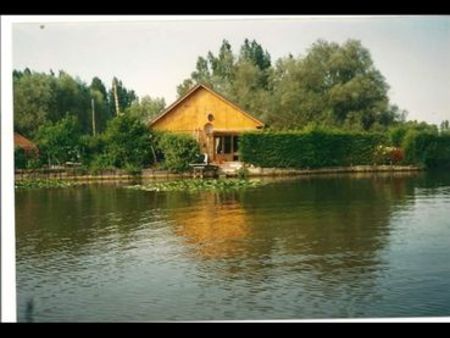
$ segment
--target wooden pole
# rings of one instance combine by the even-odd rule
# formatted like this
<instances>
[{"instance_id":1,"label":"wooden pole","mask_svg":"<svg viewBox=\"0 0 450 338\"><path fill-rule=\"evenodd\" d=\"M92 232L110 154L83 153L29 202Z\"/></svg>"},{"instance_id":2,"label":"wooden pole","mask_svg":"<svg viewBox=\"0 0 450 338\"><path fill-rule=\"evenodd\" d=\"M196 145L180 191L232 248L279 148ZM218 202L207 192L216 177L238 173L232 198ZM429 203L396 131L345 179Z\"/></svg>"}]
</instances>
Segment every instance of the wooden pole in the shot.
<instances>
[{"instance_id":1,"label":"wooden pole","mask_svg":"<svg viewBox=\"0 0 450 338\"><path fill-rule=\"evenodd\" d=\"M115 103L116 112L116 116L118 116L120 114L119 107L117 91L117 80L115 79L113 79L113 92Z\"/></svg>"},{"instance_id":2,"label":"wooden pole","mask_svg":"<svg viewBox=\"0 0 450 338\"><path fill-rule=\"evenodd\" d=\"M95 119L95 113L94 98L91 98L92 115L92 120L93 136L97 135L96 134L96 130Z\"/></svg>"}]
</instances>

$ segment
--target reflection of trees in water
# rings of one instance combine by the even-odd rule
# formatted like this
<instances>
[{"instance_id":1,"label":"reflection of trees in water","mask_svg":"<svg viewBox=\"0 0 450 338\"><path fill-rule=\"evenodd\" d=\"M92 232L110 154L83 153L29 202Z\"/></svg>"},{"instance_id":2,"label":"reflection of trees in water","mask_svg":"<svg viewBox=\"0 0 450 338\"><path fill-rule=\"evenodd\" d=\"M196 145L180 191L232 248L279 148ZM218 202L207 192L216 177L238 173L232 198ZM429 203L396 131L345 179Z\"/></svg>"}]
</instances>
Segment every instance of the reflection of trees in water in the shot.
<instances>
[{"instance_id":1,"label":"reflection of trees in water","mask_svg":"<svg viewBox=\"0 0 450 338\"><path fill-rule=\"evenodd\" d=\"M265 279L279 266L300 271L308 269L327 279L345 269L358 271L373 268L377 263L377 252L386 244L392 212L411 201L405 196L411 196L418 181L425 186L432 186L433 178L425 177L413 178L403 175L370 175L366 176L306 177L267 185L254 190L229 193L163 193L130 191L109 186L87 186L82 188L23 191L16 194L16 226L18 259L26 259L27 253L42 254L53 251L66 250L74 257L87 246L104 241L103 250L122 248L133 244L142 227L150 227L159 222L160 227L169 222L174 233L184 239L197 259L214 261L203 267L215 267L231 277L239 275Z\"/></svg>"},{"instance_id":2,"label":"reflection of trees in water","mask_svg":"<svg viewBox=\"0 0 450 338\"><path fill-rule=\"evenodd\" d=\"M358 282L376 272L379 261L378 253L388 241L390 219L395 210L409 204L407 197L413 194L414 183L410 176L400 175L360 175L356 178L352 176L306 178L279 182L237 194L218 194L206 193L187 208L170 208L168 216L176 222L174 233L184 237L199 259L214 260L214 264L205 264L201 266L230 278L240 278L262 281L273 277L273 273L281 273L291 270L301 273L305 272L316 275L317 279L333 283L334 279L352 283Z\"/></svg>"},{"instance_id":3,"label":"reflection of trees in water","mask_svg":"<svg viewBox=\"0 0 450 338\"><path fill-rule=\"evenodd\" d=\"M135 230L140 227L143 223L151 221L154 211L158 209L158 205L164 204L166 200L157 194L130 191L109 185L91 185L87 186L65 189L44 189L16 192L16 233L18 257L22 258L21 252L28 254L32 249L32 254L42 254L53 251L68 250L73 256L89 244L104 240L119 247L128 245L133 241Z\"/></svg>"},{"instance_id":4,"label":"reflection of trees in water","mask_svg":"<svg viewBox=\"0 0 450 338\"><path fill-rule=\"evenodd\" d=\"M415 182L415 188L421 189L421 193L425 195L433 195L443 188L447 191L447 190L450 185L450 173L448 169L438 169L432 170L426 172L419 176Z\"/></svg>"},{"instance_id":5,"label":"reflection of trees in water","mask_svg":"<svg viewBox=\"0 0 450 338\"><path fill-rule=\"evenodd\" d=\"M202 283L215 283L219 280L225 282L219 287L228 288L233 292L223 292L227 297L248 296L247 292L280 295L274 288L278 287L296 299L297 295L319 292L332 296L347 293L347 297L359 297L355 290L371 290L367 294L376 294L374 283L382 265L380 251L388 245L391 219L398 212L414 203L414 188L434 189L449 183L450 176L435 177L430 174L421 174L416 176L371 174L366 176L306 177L266 185L256 189L232 193L144 192L119 189L109 186L89 186L80 188L24 191L16 193L16 225L18 260L22 266L21 271L37 262L38 266L34 271L57 271L60 263L76 270L82 261L76 256L87 253L94 257L103 251L110 251L109 262L137 266L153 256L138 257L143 251L136 250L131 258L125 254L123 249L143 239L142 246L167 241L174 245L177 255L186 253L198 272ZM153 243L143 238L153 236L151 231L141 231L152 228L165 229L155 234ZM50 260L56 250L61 252L60 259ZM24 274L22 285L31 285ZM94 259L90 263L94 268L99 261ZM28 260L28 254L39 256ZM352 289L355 284L364 286ZM114 274L121 272L116 268Z\"/></svg>"}]
</instances>

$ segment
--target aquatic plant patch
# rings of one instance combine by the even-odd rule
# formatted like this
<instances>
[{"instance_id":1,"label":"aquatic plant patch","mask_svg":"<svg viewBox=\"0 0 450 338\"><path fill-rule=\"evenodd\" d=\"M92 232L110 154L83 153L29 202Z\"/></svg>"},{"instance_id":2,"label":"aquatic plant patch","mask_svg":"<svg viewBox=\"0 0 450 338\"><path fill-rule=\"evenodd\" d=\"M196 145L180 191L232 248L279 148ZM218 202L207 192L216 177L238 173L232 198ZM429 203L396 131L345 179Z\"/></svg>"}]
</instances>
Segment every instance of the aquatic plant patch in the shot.
<instances>
[{"instance_id":1,"label":"aquatic plant patch","mask_svg":"<svg viewBox=\"0 0 450 338\"><path fill-rule=\"evenodd\" d=\"M32 179L27 179L25 180L16 181L15 184L15 189L22 190L36 189L43 188L47 189L50 188L66 188L71 187L76 185L80 185L80 182L71 182L59 180Z\"/></svg>"},{"instance_id":2,"label":"aquatic plant patch","mask_svg":"<svg viewBox=\"0 0 450 338\"><path fill-rule=\"evenodd\" d=\"M143 185L136 185L125 187L132 190L155 191L185 191L189 192L206 191L231 191L252 188L262 185L262 180L230 179L204 179L200 180L196 179L188 179L184 180L180 180L161 182L154 182Z\"/></svg>"}]
</instances>

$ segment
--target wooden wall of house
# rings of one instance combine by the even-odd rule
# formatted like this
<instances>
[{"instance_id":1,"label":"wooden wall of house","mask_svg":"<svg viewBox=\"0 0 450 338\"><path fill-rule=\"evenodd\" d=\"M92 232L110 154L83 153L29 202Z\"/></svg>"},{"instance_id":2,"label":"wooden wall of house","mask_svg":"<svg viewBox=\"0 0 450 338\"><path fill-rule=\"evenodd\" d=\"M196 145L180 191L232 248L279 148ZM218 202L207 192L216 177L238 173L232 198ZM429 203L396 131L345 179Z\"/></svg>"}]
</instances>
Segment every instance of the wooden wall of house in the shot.
<instances>
[{"instance_id":1,"label":"wooden wall of house","mask_svg":"<svg viewBox=\"0 0 450 338\"><path fill-rule=\"evenodd\" d=\"M264 125L262 123L248 115L232 104L205 88L199 87L191 93L168 112L152 124L151 129L176 133L182 133L192 135L199 143L202 153L208 153L210 162L215 160L214 140L213 133L218 131L223 134L230 133L234 134L246 131L256 130ZM212 121L208 116L212 114ZM209 132L206 131L208 127Z\"/></svg>"},{"instance_id":2,"label":"wooden wall of house","mask_svg":"<svg viewBox=\"0 0 450 338\"><path fill-rule=\"evenodd\" d=\"M155 130L162 130L166 131L191 133L197 130L204 131L205 125L211 123L214 130L236 130L240 131L251 130L255 130L260 124L237 109L225 101L203 88L200 88L187 98L166 115L152 125ZM208 120L208 114L212 114L214 118L212 122Z\"/></svg>"}]
</instances>

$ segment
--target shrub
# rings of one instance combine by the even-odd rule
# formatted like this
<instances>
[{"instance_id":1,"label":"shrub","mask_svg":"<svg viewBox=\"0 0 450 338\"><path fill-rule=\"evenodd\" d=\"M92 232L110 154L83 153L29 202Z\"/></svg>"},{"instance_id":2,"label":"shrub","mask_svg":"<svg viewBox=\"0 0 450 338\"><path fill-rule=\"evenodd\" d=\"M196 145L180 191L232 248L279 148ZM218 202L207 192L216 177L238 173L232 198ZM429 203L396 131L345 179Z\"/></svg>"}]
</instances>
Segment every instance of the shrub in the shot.
<instances>
[{"instance_id":1,"label":"shrub","mask_svg":"<svg viewBox=\"0 0 450 338\"><path fill-rule=\"evenodd\" d=\"M89 165L94 159L97 155L104 153L105 145L104 139L101 134L95 136L87 135L82 135L80 138L81 158L83 163Z\"/></svg>"},{"instance_id":2,"label":"shrub","mask_svg":"<svg viewBox=\"0 0 450 338\"><path fill-rule=\"evenodd\" d=\"M245 167L243 166L237 170L237 175L239 179L246 179L248 178L250 173L249 174L249 170Z\"/></svg>"},{"instance_id":3,"label":"shrub","mask_svg":"<svg viewBox=\"0 0 450 338\"><path fill-rule=\"evenodd\" d=\"M71 170L73 175L86 175L89 171L87 167L85 166L79 166L81 167L76 167Z\"/></svg>"},{"instance_id":4,"label":"shrub","mask_svg":"<svg viewBox=\"0 0 450 338\"><path fill-rule=\"evenodd\" d=\"M189 164L195 162L200 154L199 146L196 140L191 136L183 134L162 133L157 136L157 148L163 160L162 167L171 171L178 172L183 172L190 169Z\"/></svg>"},{"instance_id":5,"label":"shrub","mask_svg":"<svg viewBox=\"0 0 450 338\"><path fill-rule=\"evenodd\" d=\"M55 162L59 164L69 161L75 162L78 161L80 153L79 149L81 132L80 125L76 117L70 115L54 123L47 123L39 127L36 137L37 144L45 160L50 164Z\"/></svg>"},{"instance_id":6,"label":"shrub","mask_svg":"<svg viewBox=\"0 0 450 338\"><path fill-rule=\"evenodd\" d=\"M382 145L378 145L375 151L375 158L374 162L377 164L398 164L402 162L404 158L404 154L402 149L397 147L391 147Z\"/></svg>"},{"instance_id":7,"label":"shrub","mask_svg":"<svg viewBox=\"0 0 450 338\"><path fill-rule=\"evenodd\" d=\"M442 167L450 167L450 135L445 133L438 134L427 131L415 131L413 130L406 133L402 146L405 153L405 160L407 163L424 165L429 168Z\"/></svg>"},{"instance_id":8,"label":"shrub","mask_svg":"<svg viewBox=\"0 0 450 338\"><path fill-rule=\"evenodd\" d=\"M105 132L103 136L104 147L103 154L109 159L105 161L118 168L124 168L126 164L133 165L137 167L142 167L152 163L153 159L151 152L151 134L148 128L140 121L136 117L132 117L127 115L120 115L109 121Z\"/></svg>"},{"instance_id":9,"label":"shrub","mask_svg":"<svg viewBox=\"0 0 450 338\"><path fill-rule=\"evenodd\" d=\"M101 154L97 156L91 161L89 168L89 172L92 174L96 175L108 170L115 170L115 169L111 161L110 157L104 154Z\"/></svg>"},{"instance_id":10,"label":"shrub","mask_svg":"<svg viewBox=\"0 0 450 338\"><path fill-rule=\"evenodd\" d=\"M124 167L125 172L130 175L137 176L135 175L140 175L142 172L142 167L137 166L133 164L127 163L126 163Z\"/></svg>"},{"instance_id":11,"label":"shrub","mask_svg":"<svg viewBox=\"0 0 450 338\"><path fill-rule=\"evenodd\" d=\"M391 163L394 164L400 164L404 159L404 153L402 149L397 147L393 147L389 155Z\"/></svg>"},{"instance_id":12,"label":"shrub","mask_svg":"<svg viewBox=\"0 0 450 338\"><path fill-rule=\"evenodd\" d=\"M27 161L26 154L24 149L20 147L16 147L14 151L14 159L15 169L25 169L26 167Z\"/></svg>"},{"instance_id":13,"label":"shrub","mask_svg":"<svg viewBox=\"0 0 450 338\"><path fill-rule=\"evenodd\" d=\"M32 169L37 168L41 166L41 160L37 151L27 151L24 149L20 147L15 147L14 152L14 165L15 169Z\"/></svg>"},{"instance_id":14,"label":"shrub","mask_svg":"<svg viewBox=\"0 0 450 338\"><path fill-rule=\"evenodd\" d=\"M400 147L406 134L408 130L406 126L398 126L391 128L388 132L389 140L392 145L396 147Z\"/></svg>"}]
</instances>

